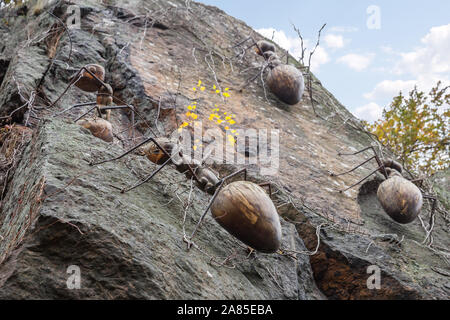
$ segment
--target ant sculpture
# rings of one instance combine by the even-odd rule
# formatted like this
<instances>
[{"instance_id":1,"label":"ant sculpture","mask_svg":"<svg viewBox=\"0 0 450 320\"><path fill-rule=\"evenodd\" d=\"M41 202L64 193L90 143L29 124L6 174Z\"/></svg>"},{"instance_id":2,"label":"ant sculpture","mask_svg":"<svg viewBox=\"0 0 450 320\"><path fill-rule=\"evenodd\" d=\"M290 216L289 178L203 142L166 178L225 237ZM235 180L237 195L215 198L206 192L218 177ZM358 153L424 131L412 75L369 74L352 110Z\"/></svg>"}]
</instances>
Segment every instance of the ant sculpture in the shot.
<instances>
[{"instance_id":1,"label":"ant sculpture","mask_svg":"<svg viewBox=\"0 0 450 320\"><path fill-rule=\"evenodd\" d=\"M374 147L368 147L354 153L339 153L339 156L343 156L356 155L368 150L374 151L374 156L368 159L354 168L346 172L339 174L331 173L331 176L338 177L352 172L363 165L374 159L375 159L379 167L367 176L346 189L339 192L344 192L360 184L378 171L387 179L379 185L377 192L377 197L385 212L395 221L401 224L406 224L410 223L416 219L420 212L423 204L423 197L433 201L431 212L433 216L437 199L433 196L423 195L418 187L413 183L402 176L403 169L400 163L393 160L381 160Z\"/></svg>"},{"instance_id":2,"label":"ant sculpture","mask_svg":"<svg viewBox=\"0 0 450 320\"><path fill-rule=\"evenodd\" d=\"M263 40L256 42L254 40L255 52L266 60L269 71L266 80L269 87L270 91L282 101L290 105L295 105L301 100L304 90L304 79L302 74L298 69L291 65L283 64L275 52L275 47L272 43Z\"/></svg>"},{"instance_id":3,"label":"ant sculpture","mask_svg":"<svg viewBox=\"0 0 450 320\"><path fill-rule=\"evenodd\" d=\"M72 78L68 86L63 92L50 106L51 107L57 104L70 88L74 85L85 92L96 92L97 94L95 102L83 103L74 105L58 114L61 114L74 108L93 105L95 106L73 121L90 130L93 135L105 141L109 142L113 142L112 126L110 122L110 118L111 110L116 109L131 109L131 121L134 125L134 115L135 111L133 106L127 104L118 106L111 106L115 98L113 98L113 90L111 86L104 82L105 78L105 69L101 66L97 64L88 64L88 65L81 67ZM80 120L94 110L97 110L98 118ZM134 139L134 130L132 127L132 134ZM104 115L106 119L102 119Z\"/></svg>"},{"instance_id":4,"label":"ant sculpture","mask_svg":"<svg viewBox=\"0 0 450 320\"><path fill-rule=\"evenodd\" d=\"M122 189L121 194L130 191L149 181L168 164L173 163L178 172L185 173L188 178L193 178L201 190L212 195L210 202L202 215L189 239L185 239L188 243L188 249L192 244L192 240L210 208L215 220L232 235L253 249L265 253L276 253L281 245L281 227L277 211L271 199L261 187L268 186L271 195L270 183L257 184L247 181L247 174L246 169L239 170L221 179L216 176L211 170L189 160L183 155L176 143L172 142L166 138L149 138L117 157L89 164L93 166L102 164L120 159L136 150L138 155L145 156L152 162L160 166L141 182L126 189ZM244 174L244 181L236 181L224 186L227 181L240 174Z\"/></svg>"}]
</instances>

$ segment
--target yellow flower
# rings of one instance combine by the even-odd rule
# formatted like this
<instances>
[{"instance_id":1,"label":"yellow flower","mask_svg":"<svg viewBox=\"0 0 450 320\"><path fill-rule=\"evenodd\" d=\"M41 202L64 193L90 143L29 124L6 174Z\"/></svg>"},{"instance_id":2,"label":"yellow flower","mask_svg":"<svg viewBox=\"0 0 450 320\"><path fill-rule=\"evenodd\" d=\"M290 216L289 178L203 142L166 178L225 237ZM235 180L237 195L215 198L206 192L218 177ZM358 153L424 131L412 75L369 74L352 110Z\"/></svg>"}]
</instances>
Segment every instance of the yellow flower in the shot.
<instances>
[{"instance_id":1,"label":"yellow flower","mask_svg":"<svg viewBox=\"0 0 450 320\"><path fill-rule=\"evenodd\" d=\"M199 90L204 91L205 89L205 87L201 87L201 89Z\"/></svg>"},{"instance_id":2,"label":"yellow flower","mask_svg":"<svg viewBox=\"0 0 450 320\"><path fill-rule=\"evenodd\" d=\"M220 93L220 90L216 90L216 93Z\"/></svg>"},{"instance_id":3,"label":"yellow flower","mask_svg":"<svg viewBox=\"0 0 450 320\"><path fill-rule=\"evenodd\" d=\"M197 150L197 146L194 145L193 148L194 151Z\"/></svg>"},{"instance_id":4,"label":"yellow flower","mask_svg":"<svg viewBox=\"0 0 450 320\"><path fill-rule=\"evenodd\" d=\"M193 109L192 106L188 106L188 108L187 106L188 110L192 110Z\"/></svg>"},{"instance_id":5,"label":"yellow flower","mask_svg":"<svg viewBox=\"0 0 450 320\"><path fill-rule=\"evenodd\" d=\"M191 115L191 112L187 112L186 115L188 117L192 116Z\"/></svg>"},{"instance_id":6,"label":"yellow flower","mask_svg":"<svg viewBox=\"0 0 450 320\"><path fill-rule=\"evenodd\" d=\"M191 116L194 120L198 118L198 116L194 113L192 113Z\"/></svg>"},{"instance_id":7,"label":"yellow flower","mask_svg":"<svg viewBox=\"0 0 450 320\"><path fill-rule=\"evenodd\" d=\"M232 119L232 117L231 116L227 116L225 119L226 121L227 119L227 121Z\"/></svg>"},{"instance_id":8,"label":"yellow flower","mask_svg":"<svg viewBox=\"0 0 450 320\"><path fill-rule=\"evenodd\" d=\"M191 89L194 91L198 90L194 87L194 88Z\"/></svg>"},{"instance_id":9,"label":"yellow flower","mask_svg":"<svg viewBox=\"0 0 450 320\"><path fill-rule=\"evenodd\" d=\"M202 82L200 79L198 82L198 85L196 86L201 86Z\"/></svg>"},{"instance_id":10,"label":"yellow flower","mask_svg":"<svg viewBox=\"0 0 450 320\"><path fill-rule=\"evenodd\" d=\"M227 98L231 97L230 96L230 94L229 94L225 92L224 94L223 92L223 96Z\"/></svg>"},{"instance_id":11,"label":"yellow flower","mask_svg":"<svg viewBox=\"0 0 450 320\"><path fill-rule=\"evenodd\" d=\"M231 124L235 124L237 122L233 120L230 120L229 123Z\"/></svg>"},{"instance_id":12,"label":"yellow flower","mask_svg":"<svg viewBox=\"0 0 450 320\"><path fill-rule=\"evenodd\" d=\"M228 91L229 89L230 88L225 88L224 91Z\"/></svg>"},{"instance_id":13,"label":"yellow flower","mask_svg":"<svg viewBox=\"0 0 450 320\"><path fill-rule=\"evenodd\" d=\"M217 87L215 86L217 85L213 85L213 88L215 91Z\"/></svg>"},{"instance_id":14,"label":"yellow flower","mask_svg":"<svg viewBox=\"0 0 450 320\"><path fill-rule=\"evenodd\" d=\"M225 126L225 130L228 130L231 129L227 126Z\"/></svg>"}]
</instances>

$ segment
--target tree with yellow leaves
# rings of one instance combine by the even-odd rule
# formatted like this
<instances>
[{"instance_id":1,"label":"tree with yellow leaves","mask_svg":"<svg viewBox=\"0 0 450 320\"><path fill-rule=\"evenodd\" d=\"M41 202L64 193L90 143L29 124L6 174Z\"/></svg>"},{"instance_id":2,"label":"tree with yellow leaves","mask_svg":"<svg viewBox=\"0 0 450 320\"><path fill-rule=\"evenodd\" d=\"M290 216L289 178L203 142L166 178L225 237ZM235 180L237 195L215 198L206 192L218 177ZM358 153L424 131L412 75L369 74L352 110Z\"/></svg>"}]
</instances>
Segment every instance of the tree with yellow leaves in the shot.
<instances>
[{"instance_id":1,"label":"tree with yellow leaves","mask_svg":"<svg viewBox=\"0 0 450 320\"><path fill-rule=\"evenodd\" d=\"M404 167L414 172L429 175L441 170L449 169L450 159L449 145L450 141L449 135L450 119L450 93L446 93L450 87L441 88L440 80L427 96L416 87L409 93L409 97L403 96L401 92L398 96L394 98L389 108L384 110L381 119L372 124L366 124L370 132L376 135L381 143L391 149L399 158L402 162Z\"/></svg>"}]
</instances>

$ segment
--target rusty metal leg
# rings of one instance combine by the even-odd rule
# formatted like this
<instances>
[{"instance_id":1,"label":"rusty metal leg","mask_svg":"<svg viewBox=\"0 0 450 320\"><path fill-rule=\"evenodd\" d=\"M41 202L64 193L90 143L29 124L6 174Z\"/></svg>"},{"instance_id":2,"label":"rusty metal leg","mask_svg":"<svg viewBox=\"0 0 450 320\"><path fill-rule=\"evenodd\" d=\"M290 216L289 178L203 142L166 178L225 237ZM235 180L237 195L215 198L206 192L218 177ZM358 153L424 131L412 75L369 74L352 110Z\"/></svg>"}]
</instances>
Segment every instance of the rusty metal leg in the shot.
<instances>
[{"instance_id":1,"label":"rusty metal leg","mask_svg":"<svg viewBox=\"0 0 450 320\"><path fill-rule=\"evenodd\" d=\"M216 186L216 190L208 205L206 209L200 218L188 242L188 249L190 248L192 244L192 240L200 226L206 215L211 207L226 181L227 180L239 174L244 173L244 180L248 179L247 178L247 170L245 169L241 169L227 176L220 180Z\"/></svg>"},{"instance_id":2,"label":"rusty metal leg","mask_svg":"<svg viewBox=\"0 0 450 320\"><path fill-rule=\"evenodd\" d=\"M60 115L71 110L72 109L80 107L87 106L96 105L96 102L87 102L89 103L84 103L76 104L60 112L56 113L56 115Z\"/></svg>"},{"instance_id":3,"label":"rusty metal leg","mask_svg":"<svg viewBox=\"0 0 450 320\"><path fill-rule=\"evenodd\" d=\"M157 141L153 138L147 138L147 139L132 148L124 153L117 157L105 160L98 162L91 162L90 165L93 166L110 162L118 160L129 154L140 147L148 143L149 142L153 142L158 148L164 152L166 156L170 158L171 157L169 153L157 143Z\"/></svg>"},{"instance_id":4,"label":"rusty metal leg","mask_svg":"<svg viewBox=\"0 0 450 320\"><path fill-rule=\"evenodd\" d=\"M268 187L269 195L271 198L272 196L272 189L271 184L270 182L267 182L259 184L260 187Z\"/></svg>"},{"instance_id":5,"label":"rusty metal leg","mask_svg":"<svg viewBox=\"0 0 450 320\"><path fill-rule=\"evenodd\" d=\"M131 187L124 189L120 190L122 194L130 191L135 189L151 180L154 176L162 170L166 165L170 163L172 159L170 158L162 164L159 168L154 171L147 177L141 182Z\"/></svg>"},{"instance_id":6,"label":"rusty metal leg","mask_svg":"<svg viewBox=\"0 0 450 320\"><path fill-rule=\"evenodd\" d=\"M341 193L342 193L358 185L363 182L367 179L372 175L382 168L384 168L384 166L380 167L379 167L368 175L356 183L349 187L343 190L338 191Z\"/></svg>"},{"instance_id":7,"label":"rusty metal leg","mask_svg":"<svg viewBox=\"0 0 450 320\"><path fill-rule=\"evenodd\" d=\"M98 109L98 106L97 105L95 106L92 108L91 108L86 112L74 120L75 123L79 120L81 119L87 115L91 112L96 109Z\"/></svg>"},{"instance_id":8,"label":"rusty metal leg","mask_svg":"<svg viewBox=\"0 0 450 320\"><path fill-rule=\"evenodd\" d=\"M207 207L202 215L199 220L197 224L188 241L188 249L190 249L192 245L192 240L199 228L202 222L216 198L223 186L224 182L224 180L221 180L216 187L216 190Z\"/></svg>"}]
</instances>

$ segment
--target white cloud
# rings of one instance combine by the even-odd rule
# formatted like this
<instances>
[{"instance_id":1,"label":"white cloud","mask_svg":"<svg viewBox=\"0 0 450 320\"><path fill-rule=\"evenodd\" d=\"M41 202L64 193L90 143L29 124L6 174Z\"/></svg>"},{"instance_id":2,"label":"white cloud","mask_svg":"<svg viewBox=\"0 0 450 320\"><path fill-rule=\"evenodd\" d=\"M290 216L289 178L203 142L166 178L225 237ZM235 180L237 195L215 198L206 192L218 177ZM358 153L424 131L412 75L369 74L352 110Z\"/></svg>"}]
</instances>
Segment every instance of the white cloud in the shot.
<instances>
[{"instance_id":1,"label":"white cloud","mask_svg":"<svg viewBox=\"0 0 450 320\"><path fill-rule=\"evenodd\" d=\"M291 37L287 36L283 30L277 30L273 28L264 28L260 29L255 30L266 38L271 39L281 47L286 50L288 50L291 55L298 59L301 57L302 50L301 47L301 40L297 37ZM312 58L311 65L311 70L317 72L320 66L329 62L330 60L329 56L325 49L319 46L316 50ZM304 47L307 48L305 52L305 62L306 64L308 59L310 50L314 48L315 42L313 45L309 39L304 39Z\"/></svg>"},{"instance_id":2,"label":"white cloud","mask_svg":"<svg viewBox=\"0 0 450 320\"><path fill-rule=\"evenodd\" d=\"M378 105L377 103L372 102L358 108L354 111L354 115L360 119L361 119L365 120L369 122L373 122L381 118L382 114L383 108Z\"/></svg>"},{"instance_id":3,"label":"white cloud","mask_svg":"<svg viewBox=\"0 0 450 320\"><path fill-rule=\"evenodd\" d=\"M336 49L343 48L345 44L345 43L344 39L342 35L331 34L327 34L324 38L325 43L329 48Z\"/></svg>"},{"instance_id":4,"label":"white cloud","mask_svg":"<svg viewBox=\"0 0 450 320\"><path fill-rule=\"evenodd\" d=\"M394 69L395 73L400 75L409 74L420 76L425 74L432 75L436 75L450 72L450 24L440 26L431 28L428 34L421 39L422 46L410 52L399 53L401 58Z\"/></svg>"},{"instance_id":5,"label":"white cloud","mask_svg":"<svg viewBox=\"0 0 450 320\"><path fill-rule=\"evenodd\" d=\"M373 100L385 100L390 99L398 95L401 90L403 94L408 94L412 90L416 84L416 80L384 80L376 85L374 89L370 92L363 95L366 99Z\"/></svg>"},{"instance_id":6,"label":"white cloud","mask_svg":"<svg viewBox=\"0 0 450 320\"><path fill-rule=\"evenodd\" d=\"M385 46L380 49L392 57L397 58L392 69L391 74L399 76L408 77L410 80L384 80L378 83L372 91L363 95L367 100L388 102L401 91L406 95L417 85L418 89L427 93L434 87L439 80L442 81L444 86L450 85L450 24L440 26L431 28L427 34L421 40L421 46L409 52L397 52L391 47Z\"/></svg>"},{"instance_id":7,"label":"white cloud","mask_svg":"<svg viewBox=\"0 0 450 320\"><path fill-rule=\"evenodd\" d=\"M359 72L365 70L371 63L375 56L375 54L371 53L369 54L364 55L356 54L348 54L338 59L337 61L348 66L350 68Z\"/></svg>"}]
</instances>

